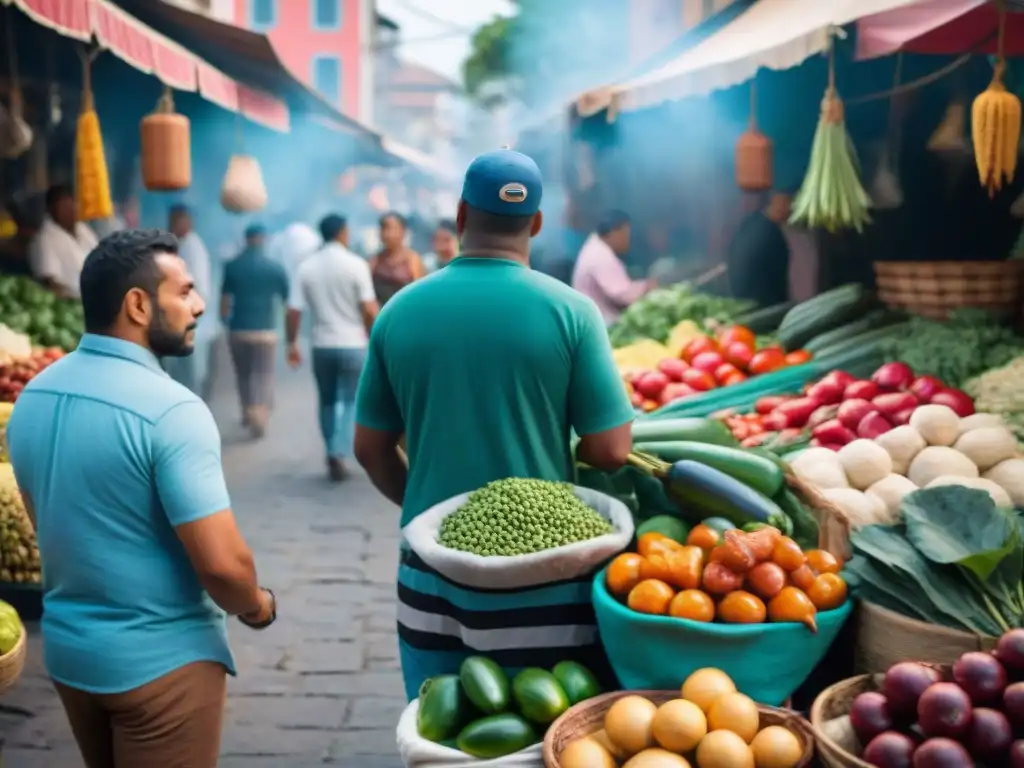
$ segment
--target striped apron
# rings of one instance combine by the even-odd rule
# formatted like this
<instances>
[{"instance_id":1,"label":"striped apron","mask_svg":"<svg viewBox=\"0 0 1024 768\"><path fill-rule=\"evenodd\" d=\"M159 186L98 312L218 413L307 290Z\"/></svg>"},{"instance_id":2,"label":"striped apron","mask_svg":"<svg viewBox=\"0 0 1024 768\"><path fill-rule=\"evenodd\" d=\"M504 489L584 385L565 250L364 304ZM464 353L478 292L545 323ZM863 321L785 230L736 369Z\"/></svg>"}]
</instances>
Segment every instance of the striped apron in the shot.
<instances>
[{"instance_id":1,"label":"striped apron","mask_svg":"<svg viewBox=\"0 0 1024 768\"><path fill-rule=\"evenodd\" d=\"M512 675L524 667L551 668L560 661L573 660L587 666L607 690L615 690L617 685L599 639L591 597L593 575L529 588L484 590L462 586L444 577L425 563L409 548L403 545L399 567L397 616L400 654L406 694L409 700L415 699L424 680L443 674L457 674L463 660L470 655L486 655Z\"/></svg>"}]
</instances>

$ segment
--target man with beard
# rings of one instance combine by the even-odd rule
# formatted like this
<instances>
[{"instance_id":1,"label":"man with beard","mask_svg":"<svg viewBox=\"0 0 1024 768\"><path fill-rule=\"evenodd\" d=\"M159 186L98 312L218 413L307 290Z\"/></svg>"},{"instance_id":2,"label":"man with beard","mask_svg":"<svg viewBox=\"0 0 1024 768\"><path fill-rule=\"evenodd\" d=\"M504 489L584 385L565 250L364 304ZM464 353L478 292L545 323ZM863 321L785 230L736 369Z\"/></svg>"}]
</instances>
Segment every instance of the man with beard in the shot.
<instances>
[{"instance_id":1,"label":"man with beard","mask_svg":"<svg viewBox=\"0 0 1024 768\"><path fill-rule=\"evenodd\" d=\"M61 699L85 762L91 768L118 766L182 766L216 768L227 677L235 670L226 635L225 614L234 614L254 629L270 625L276 614L274 595L258 586L252 554L236 526L221 466L219 433L209 410L200 398L162 372L158 357L186 357L193 349L195 330L204 308L172 234L157 230L125 230L106 237L86 258L80 284L86 332L76 350L41 373L21 394L7 429L10 457L27 509L35 525L44 568L42 632L45 664Z\"/></svg>"}]
</instances>

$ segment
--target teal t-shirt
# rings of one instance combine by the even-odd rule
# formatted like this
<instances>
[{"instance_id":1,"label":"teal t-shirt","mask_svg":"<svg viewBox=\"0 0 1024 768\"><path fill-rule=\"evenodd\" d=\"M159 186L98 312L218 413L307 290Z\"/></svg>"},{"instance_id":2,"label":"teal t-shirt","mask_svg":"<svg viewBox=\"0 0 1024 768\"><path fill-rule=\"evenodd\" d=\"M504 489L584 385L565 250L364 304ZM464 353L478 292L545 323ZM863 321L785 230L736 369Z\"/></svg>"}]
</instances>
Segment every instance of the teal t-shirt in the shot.
<instances>
[{"instance_id":1,"label":"teal t-shirt","mask_svg":"<svg viewBox=\"0 0 1024 768\"><path fill-rule=\"evenodd\" d=\"M592 301L561 282L510 260L461 256L440 271L405 288L388 303L374 323L357 397L357 423L370 429L405 432L410 468L401 525L442 500L480 487L493 480L516 476L561 481L573 479L570 431L583 435L604 431L632 421L633 411L615 364L603 320Z\"/></svg>"}]
</instances>

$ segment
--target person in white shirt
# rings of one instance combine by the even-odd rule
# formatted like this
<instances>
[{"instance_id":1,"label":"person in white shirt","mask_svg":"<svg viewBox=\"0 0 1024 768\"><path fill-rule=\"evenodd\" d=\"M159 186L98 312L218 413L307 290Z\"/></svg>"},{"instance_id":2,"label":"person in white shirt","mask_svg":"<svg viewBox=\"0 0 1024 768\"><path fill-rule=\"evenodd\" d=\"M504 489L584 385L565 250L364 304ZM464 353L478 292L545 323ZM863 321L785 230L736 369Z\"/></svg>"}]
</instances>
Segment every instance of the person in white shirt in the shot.
<instances>
[{"instance_id":1,"label":"person in white shirt","mask_svg":"<svg viewBox=\"0 0 1024 768\"><path fill-rule=\"evenodd\" d=\"M79 279L86 256L98 243L98 238L88 226L77 219L77 205L72 191L64 185L55 185L47 191L45 200L47 212L41 226L29 246L29 264L34 277L62 297L79 298Z\"/></svg>"},{"instance_id":2,"label":"person in white shirt","mask_svg":"<svg viewBox=\"0 0 1024 768\"><path fill-rule=\"evenodd\" d=\"M290 223L271 237L268 243L267 250L269 257L284 266L290 279L294 279L299 266L303 260L319 249L322 244L321 238L314 229L296 217L285 217Z\"/></svg>"},{"instance_id":3,"label":"person in white shirt","mask_svg":"<svg viewBox=\"0 0 1024 768\"><path fill-rule=\"evenodd\" d=\"M200 317L196 329L193 354L186 357L168 358L163 361L165 369L174 379L202 398L207 399L208 392L210 359L218 326L217 313L209 312ZM214 305L210 256L202 240L194 230L191 212L187 206L178 204L170 208L168 229L179 239L179 256L186 264L194 282L194 289L208 306Z\"/></svg>"},{"instance_id":4,"label":"person in white shirt","mask_svg":"<svg viewBox=\"0 0 1024 768\"><path fill-rule=\"evenodd\" d=\"M288 361L295 368L301 364L298 336L303 312L309 312L311 327L312 364L318 392L320 425L326 448L328 473L336 483L348 477L344 459L351 457L355 425L355 396L366 353L370 329L379 311L368 262L348 249L348 230L346 220L339 215L329 215L319 223L324 245L301 263L291 286L287 319Z\"/></svg>"}]
</instances>

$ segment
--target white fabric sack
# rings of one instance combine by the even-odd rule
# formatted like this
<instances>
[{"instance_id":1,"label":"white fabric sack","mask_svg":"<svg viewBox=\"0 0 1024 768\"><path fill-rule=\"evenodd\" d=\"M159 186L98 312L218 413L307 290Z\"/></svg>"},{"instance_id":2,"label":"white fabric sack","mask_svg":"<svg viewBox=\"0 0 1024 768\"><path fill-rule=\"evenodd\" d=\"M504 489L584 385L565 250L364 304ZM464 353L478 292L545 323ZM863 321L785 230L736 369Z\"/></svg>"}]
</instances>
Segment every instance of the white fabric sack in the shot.
<instances>
[{"instance_id":1,"label":"white fabric sack","mask_svg":"<svg viewBox=\"0 0 1024 768\"><path fill-rule=\"evenodd\" d=\"M236 213L249 213L261 210L267 205L268 195L258 160L254 157L245 155L232 155L222 184L221 195L222 206L227 210Z\"/></svg>"},{"instance_id":2,"label":"white fabric sack","mask_svg":"<svg viewBox=\"0 0 1024 768\"><path fill-rule=\"evenodd\" d=\"M472 768L543 768L544 764L542 744L537 744L505 757L487 760L481 760L454 749L426 740L419 736L416 725L418 706L418 700L414 700L406 708L400 718L396 733L398 750L404 765L408 768L447 768L451 767Z\"/></svg>"},{"instance_id":3,"label":"white fabric sack","mask_svg":"<svg viewBox=\"0 0 1024 768\"><path fill-rule=\"evenodd\" d=\"M630 511L621 501L595 490L575 486L575 493L584 502L613 525L613 532L589 540L526 555L485 557L444 547L437 541L443 520L462 506L471 494L462 494L434 506L418 516L403 529L404 538L413 551L430 567L448 579L464 586L483 589L501 588L510 589L530 587L584 576L612 557L625 550L634 535L634 523Z\"/></svg>"}]
</instances>

